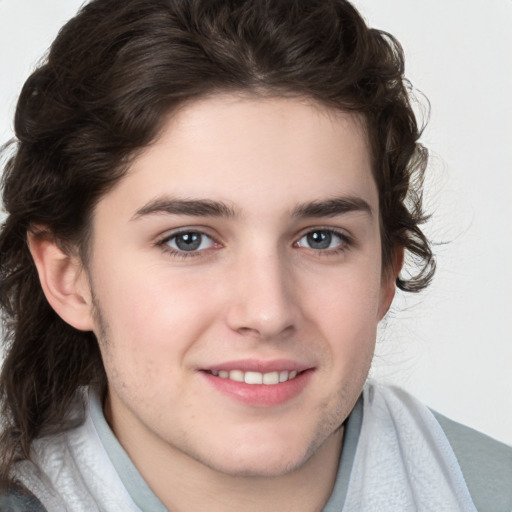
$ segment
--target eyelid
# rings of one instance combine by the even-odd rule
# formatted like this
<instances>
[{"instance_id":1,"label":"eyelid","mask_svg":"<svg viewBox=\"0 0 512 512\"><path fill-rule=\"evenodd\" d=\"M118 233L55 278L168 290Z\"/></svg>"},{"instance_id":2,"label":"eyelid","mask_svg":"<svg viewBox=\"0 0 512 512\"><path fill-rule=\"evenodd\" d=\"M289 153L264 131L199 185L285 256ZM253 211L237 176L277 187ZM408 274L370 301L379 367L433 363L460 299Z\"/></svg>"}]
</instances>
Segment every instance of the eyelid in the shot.
<instances>
[{"instance_id":1,"label":"eyelid","mask_svg":"<svg viewBox=\"0 0 512 512\"><path fill-rule=\"evenodd\" d=\"M172 228L167 230L160 235L156 237L156 241L155 244L160 244L165 242L174 237L184 233L197 233L208 237L218 243L218 239L219 237L211 233L211 229L205 226L191 225L193 226L181 226L177 228Z\"/></svg>"},{"instance_id":2,"label":"eyelid","mask_svg":"<svg viewBox=\"0 0 512 512\"><path fill-rule=\"evenodd\" d=\"M221 245L216 236L209 234L207 228L200 226L184 226L167 232L155 241L155 245L161 248L165 252L174 257L182 258L197 257L203 255L215 246L219 246ZM189 251L181 250L178 248L171 247L168 242L181 234L186 234L189 233L195 233L212 240L212 247Z\"/></svg>"},{"instance_id":3,"label":"eyelid","mask_svg":"<svg viewBox=\"0 0 512 512\"><path fill-rule=\"evenodd\" d=\"M321 254L326 255L344 251L353 246L355 242L351 234L350 234L344 229L331 226L314 226L303 229L296 238L294 246L313 251L317 254ZM323 249L317 249L299 246L297 245L302 238L313 232L328 232L340 238L342 242L339 247Z\"/></svg>"},{"instance_id":4,"label":"eyelid","mask_svg":"<svg viewBox=\"0 0 512 512\"><path fill-rule=\"evenodd\" d=\"M212 249L219 249L222 245L218 236L210 234L211 229L204 226L183 226L167 232L155 241L155 245L160 247L164 251L174 256L183 258L192 257L203 256ZM312 251L316 254L321 255L327 255L339 253L347 250L355 245L355 241L350 233L345 229L327 225L322 225L318 226L310 226L301 230L294 238L293 246ZM168 245L169 240L185 233L196 233L208 238L213 242L212 247L196 250L187 251L172 247ZM319 231L331 233L340 238L341 242L338 246L333 248L319 249L310 248L302 246L298 246L299 241L305 236L315 231Z\"/></svg>"}]
</instances>

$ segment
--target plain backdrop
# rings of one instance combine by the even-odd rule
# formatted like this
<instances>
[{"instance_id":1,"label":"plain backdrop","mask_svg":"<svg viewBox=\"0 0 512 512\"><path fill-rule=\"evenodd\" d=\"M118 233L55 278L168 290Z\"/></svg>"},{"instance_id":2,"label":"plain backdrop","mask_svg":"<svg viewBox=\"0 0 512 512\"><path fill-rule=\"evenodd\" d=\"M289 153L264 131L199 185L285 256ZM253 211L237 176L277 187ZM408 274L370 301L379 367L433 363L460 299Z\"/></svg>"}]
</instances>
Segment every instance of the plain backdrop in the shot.
<instances>
[{"instance_id":1,"label":"plain backdrop","mask_svg":"<svg viewBox=\"0 0 512 512\"><path fill-rule=\"evenodd\" d=\"M432 113L423 140L431 151L426 202L432 217L425 230L437 245L438 267L436 278L429 290L416 296L399 294L381 329L372 376L405 387L431 407L456 420L467 424L512 445L512 127L512 0L355 0L356 4L371 26L390 32L404 45L407 60L406 74L416 88L429 98ZM12 117L17 95L26 77L52 41L61 25L74 14L82 2L78 0L0 0L0 142L4 142L12 136Z\"/></svg>"}]
</instances>

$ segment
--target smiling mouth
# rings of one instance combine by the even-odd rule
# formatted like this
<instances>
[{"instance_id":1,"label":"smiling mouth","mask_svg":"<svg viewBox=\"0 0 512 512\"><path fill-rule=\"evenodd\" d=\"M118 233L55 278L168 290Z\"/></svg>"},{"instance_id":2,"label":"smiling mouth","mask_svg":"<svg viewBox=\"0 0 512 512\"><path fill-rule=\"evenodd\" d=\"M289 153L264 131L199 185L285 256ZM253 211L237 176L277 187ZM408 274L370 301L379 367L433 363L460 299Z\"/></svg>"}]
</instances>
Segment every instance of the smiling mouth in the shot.
<instances>
[{"instance_id":1,"label":"smiling mouth","mask_svg":"<svg viewBox=\"0 0 512 512\"><path fill-rule=\"evenodd\" d=\"M301 372L294 370L290 371L286 370L263 373L255 371L228 370L209 370L205 373L221 378L237 382L243 382L252 385L274 385L286 382L294 379L303 372Z\"/></svg>"}]
</instances>

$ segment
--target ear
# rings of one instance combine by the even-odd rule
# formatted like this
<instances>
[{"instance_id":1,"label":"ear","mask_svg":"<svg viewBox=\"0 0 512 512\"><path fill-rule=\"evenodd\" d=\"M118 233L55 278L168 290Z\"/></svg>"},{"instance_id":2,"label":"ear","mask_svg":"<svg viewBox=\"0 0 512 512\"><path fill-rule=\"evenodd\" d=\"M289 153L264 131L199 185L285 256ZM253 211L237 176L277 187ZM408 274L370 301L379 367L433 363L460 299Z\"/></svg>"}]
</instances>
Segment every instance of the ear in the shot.
<instances>
[{"instance_id":1,"label":"ear","mask_svg":"<svg viewBox=\"0 0 512 512\"><path fill-rule=\"evenodd\" d=\"M396 280L402 268L404 260L404 248L401 246L397 246L393 251L392 256L392 260L387 268L383 270L382 274L380 303L378 315L379 321L383 318L388 311L390 307L394 297L396 289Z\"/></svg>"},{"instance_id":2,"label":"ear","mask_svg":"<svg viewBox=\"0 0 512 512\"><path fill-rule=\"evenodd\" d=\"M43 291L50 305L63 320L78 330L89 331L93 330L93 310L90 289L86 274L78 256L69 254L60 247L50 233L44 232L29 232L28 237L29 249L36 266Z\"/></svg>"}]
</instances>

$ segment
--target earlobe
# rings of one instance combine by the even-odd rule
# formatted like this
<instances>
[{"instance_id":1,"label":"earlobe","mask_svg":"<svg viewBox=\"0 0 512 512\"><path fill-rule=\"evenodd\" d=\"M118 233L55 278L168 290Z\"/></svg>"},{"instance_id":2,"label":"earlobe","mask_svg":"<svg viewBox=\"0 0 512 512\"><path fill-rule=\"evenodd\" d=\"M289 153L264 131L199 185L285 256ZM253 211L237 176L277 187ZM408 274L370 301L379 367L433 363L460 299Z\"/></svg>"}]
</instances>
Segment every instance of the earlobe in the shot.
<instances>
[{"instance_id":1,"label":"earlobe","mask_svg":"<svg viewBox=\"0 0 512 512\"><path fill-rule=\"evenodd\" d=\"M93 330L92 302L88 281L78 256L71 255L62 249L51 235L46 233L28 233L28 243L31 254L37 269L42 289L50 305L63 320L77 329L84 331Z\"/></svg>"}]
</instances>

